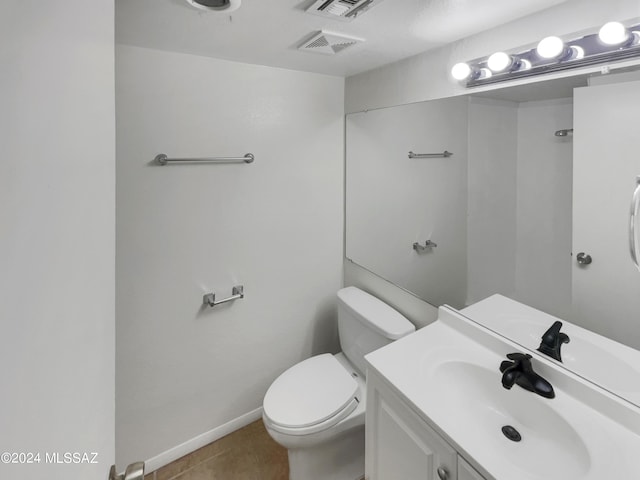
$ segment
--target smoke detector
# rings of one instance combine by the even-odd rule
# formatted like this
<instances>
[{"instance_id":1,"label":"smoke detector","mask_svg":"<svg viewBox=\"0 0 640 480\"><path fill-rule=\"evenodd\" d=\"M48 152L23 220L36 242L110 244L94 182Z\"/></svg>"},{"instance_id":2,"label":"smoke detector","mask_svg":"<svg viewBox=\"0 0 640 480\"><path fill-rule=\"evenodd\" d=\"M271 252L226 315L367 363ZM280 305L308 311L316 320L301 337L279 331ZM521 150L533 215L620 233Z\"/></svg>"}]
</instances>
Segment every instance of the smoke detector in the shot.
<instances>
[{"instance_id":1,"label":"smoke detector","mask_svg":"<svg viewBox=\"0 0 640 480\"><path fill-rule=\"evenodd\" d=\"M333 33L325 31L320 31L297 48L302 51L309 51L322 54L333 55L351 46L364 41L365 40L359 38L346 36L341 34Z\"/></svg>"},{"instance_id":2,"label":"smoke detector","mask_svg":"<svg viewBox=\"0 0 640 480\"><path fill-rule=\"evenodd\" d=\"M242 0L186 0L186 2L192 6L203 10L225 12L230 12L235 10L239 8Z\"/></svg>"},{"instance_id":3,"label":"smoke detector","mask_svg":"<svg viewBox=\"0 0 640 480\"><path fill-rule=\"evenodd\" d=\"M309 13L327 18L345 21L352 21L360 15L374 6L382 2L384 0L318 0L305 10Z\"/></svg>"}]
</instances>

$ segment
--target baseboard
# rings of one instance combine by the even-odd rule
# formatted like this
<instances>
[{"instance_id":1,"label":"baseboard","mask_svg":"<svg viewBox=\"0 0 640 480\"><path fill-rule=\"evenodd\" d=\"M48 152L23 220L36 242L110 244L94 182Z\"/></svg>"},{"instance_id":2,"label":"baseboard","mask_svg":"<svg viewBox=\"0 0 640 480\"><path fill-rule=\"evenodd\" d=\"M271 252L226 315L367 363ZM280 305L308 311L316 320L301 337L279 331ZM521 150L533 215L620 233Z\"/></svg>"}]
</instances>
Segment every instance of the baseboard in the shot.
<instances>
[{"instance_id":1,"label":"baseboard","mask_svg":"<svg viewBox=\"0 0 640 480\"><path fill-rule=\"evenodd\" d=\"M160 454L145 461L145 472L152 472L198 449L223 437L261 418L262 416L262 406L222 425L189 440Z\"/></svg>"}]
</instances>

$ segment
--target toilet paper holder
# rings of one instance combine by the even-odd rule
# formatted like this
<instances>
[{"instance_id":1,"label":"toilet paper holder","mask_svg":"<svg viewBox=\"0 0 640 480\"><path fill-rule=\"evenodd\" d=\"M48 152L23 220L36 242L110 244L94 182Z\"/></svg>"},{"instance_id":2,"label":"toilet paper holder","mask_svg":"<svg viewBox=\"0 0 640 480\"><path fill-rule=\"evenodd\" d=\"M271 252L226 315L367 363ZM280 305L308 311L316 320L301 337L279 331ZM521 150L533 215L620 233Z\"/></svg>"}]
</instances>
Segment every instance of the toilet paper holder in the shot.
<instances>
[{"instance_id":1,"label":"toilet paper holder","mask_svg":"<svg viewBox=\"0 0 640 480\"><path fill-rule=\"evenodd\" d=\"M216 296L215 292L208 293L203 296L203 305L206 307L214 307L221 304L234 301L238 299L244 298L244 294L243 285L237 285L232 288L232 295L224 299L216 301Z\"/></svg>"},{"instance_id":2,"label":"toilet paper holder","mask_svg":"<svg viewBox=\"0 0 640 480\"><path fill-rule=\"evenodd\" d=\"M430 240L426 240L423 246L422 244L421 244L417 242L413 243L412 248L418 253L437 247L437 244Z\"/></svg>"}]
</instances>

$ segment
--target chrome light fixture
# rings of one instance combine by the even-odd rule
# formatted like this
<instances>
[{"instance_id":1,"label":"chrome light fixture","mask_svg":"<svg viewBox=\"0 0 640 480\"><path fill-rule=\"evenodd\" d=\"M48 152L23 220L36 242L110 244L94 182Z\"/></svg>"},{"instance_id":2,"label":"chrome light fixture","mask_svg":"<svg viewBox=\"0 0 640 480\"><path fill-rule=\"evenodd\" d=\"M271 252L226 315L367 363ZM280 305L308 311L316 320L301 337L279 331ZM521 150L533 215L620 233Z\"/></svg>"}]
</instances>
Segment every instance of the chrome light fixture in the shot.
<instances>
[{"instance_id":1,"label":"chrome light fixture","mask_svg":"<svg viewBox=\"0 0 640 480\"><path fill-rule=\"evenodd\" d=\"M457 81L465 83L467 87L472 87L581 67L595 65L637 57L640 57L640 25L625 27L621 22L608 22L596 33L566 40L556 36L550 36L541 40L536 47L516 53L500 52L468 62L456 63L451 70L451 76Z\"/></svg>"}]
</instances>

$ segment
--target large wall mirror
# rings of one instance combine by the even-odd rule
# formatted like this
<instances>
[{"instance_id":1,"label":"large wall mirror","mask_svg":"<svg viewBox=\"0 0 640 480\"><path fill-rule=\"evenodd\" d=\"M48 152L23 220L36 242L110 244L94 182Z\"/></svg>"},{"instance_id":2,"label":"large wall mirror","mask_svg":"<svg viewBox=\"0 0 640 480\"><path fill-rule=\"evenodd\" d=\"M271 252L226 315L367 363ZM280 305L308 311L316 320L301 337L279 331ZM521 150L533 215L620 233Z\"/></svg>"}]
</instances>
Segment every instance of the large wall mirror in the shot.
<instances>
[{"instance_id":1,"label":"large wall mirror","mask_svg":"<svg viewBox=\"0 0 640 480\"><path fill-rule=\"evenodd\" d=\"M640 349L640 269L631 261L629 236L630 204L640 173L640 138L637 127L637 113L640 108L640 74L634 70L612 75L572 77L347 115L346 190L346 258L435 306L446 304L459 309L498 293L637 349Z\"/></svg>"}]
</instances>

